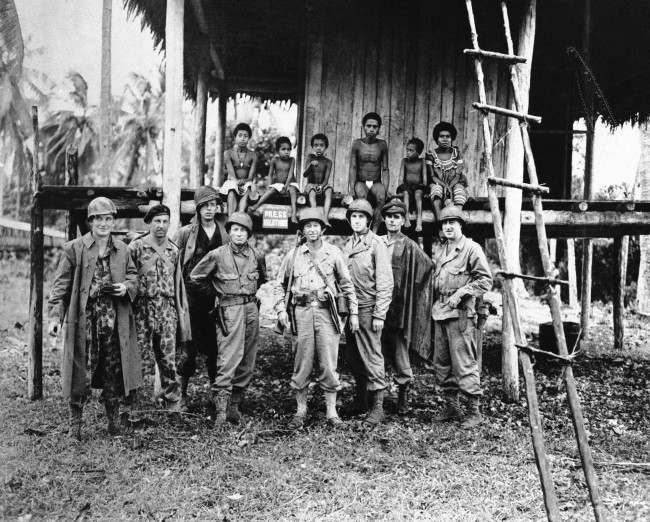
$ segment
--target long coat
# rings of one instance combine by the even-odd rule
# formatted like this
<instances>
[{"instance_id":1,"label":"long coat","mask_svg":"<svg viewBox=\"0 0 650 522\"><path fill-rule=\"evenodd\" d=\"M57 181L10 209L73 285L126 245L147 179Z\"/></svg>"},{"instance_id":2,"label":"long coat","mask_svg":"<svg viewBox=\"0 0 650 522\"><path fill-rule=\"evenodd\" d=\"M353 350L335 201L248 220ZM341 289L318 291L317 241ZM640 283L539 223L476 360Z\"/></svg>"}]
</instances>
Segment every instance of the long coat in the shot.
<instances>
[{"instance_id":1,"label":"long coat","mask_svg":"<svg viewBox=\"0 0 650 522\"><path fill-rule=\"evenodd\" d=\"M63 333L62 387L64 397L80 397L88 393L86 376L87 372L86 337L86 306L93 275L99 252L95 239L88 233L83 236L65 243L48 301L48 313L50 321L56 321L64 326ZM137 388L142 382L141 360L137 342L135 320L131 304L137 295L138 285L138 277L137 270L128 252L127 246L119 240L113 240L109 255L110 272L114 283L124 283L127 288L127 294L123 297L115 299L116 315L125 395Z\"/></svg>"}]
</instances>

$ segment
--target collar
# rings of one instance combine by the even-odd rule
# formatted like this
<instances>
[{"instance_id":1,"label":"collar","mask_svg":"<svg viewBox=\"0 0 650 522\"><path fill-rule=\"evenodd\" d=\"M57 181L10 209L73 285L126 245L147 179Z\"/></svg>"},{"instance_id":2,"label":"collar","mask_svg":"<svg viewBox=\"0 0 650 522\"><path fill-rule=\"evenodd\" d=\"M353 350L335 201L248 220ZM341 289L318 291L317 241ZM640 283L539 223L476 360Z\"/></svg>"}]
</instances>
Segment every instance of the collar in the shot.
<instances>
[{"instance_id":1,"label":"collar","mask_svg":"<svg viewBox=\"0 0 650 522\"><path fill-rule=\"evenodd\" d=\"M243 256L247 256L248 255L248 251L250 248L250 246L247 241L245 244L240 247L235 246L232 241L231 239L228 244L231 251L235 254Z\"/></svg>"},{"instance_id":2,"label":"collar","mask_svg":"<svg viewBox=\"0 0 650 522\"><path fill-rule=\"evenodd\" d=\"M166 237L163 243L159 245L154 240L150 232L142 239L146 244L155 250L166 249L171 248L171 244L168 238Z\"/></svg>"},{"instance_id":3,"label":"collar","mask_svg":"<svg viewBox=\"0 0 650 522\"><path fill-rule=\"evenodd\" d=\"M456 251L460 251L464 246L467 239L463 234L455 244L454 248L452 248ZM449 240L445 241L445 245L449 245Z\"/></svg>"},{"instance_id":4,"label":"collar","mask_svg":"<svg viewBox=\"0 0 650 522\"><path fill-rule=\"evenodd\" d=\"M357 234L353 232L352 238L353 242L356 242L358 237L358 241L366 243L368 238L369 238L371 233L370 229L367 230L367 231L361 234Z\"/></svg>"},{"instance_id":5,"label":"collar","mask_svg":"<svg viewBox=\"0 0 650 522\"><path fill-rule=\"evenodd\" d=\"M378 236L387 244L385 245L390 245L400 240L404 237L404 234L400 231L391 239L388 234L382 236Z\"/></svg>"},{"instance_id":6,"label":"collar","mask_svg":"<svg viewBox=\"0 0 650 522\"><path fill-rule=\"evenodd\" d=\"M322 243L320 248L317 252L317 253L328 254L330 245L325 240L321 239ZM309 251L308 244L304 243L299 246L299 248L298 252L302 254L304 254L308 252Z\"/></svg>"},{"instance_id":7,"label":"collar","mask_svg":"<svg viewBox=\"0 0 650 522\"><path fill-rule=\"evenodd\" d=\"M87 248L91 248L96 242L91 232L89 232L82 236L82 240L84 244ZM107 247L110 249L116 250L116 247L113 241L112 236L109 236L107 244Z\"/></svg>"}]
</instances>

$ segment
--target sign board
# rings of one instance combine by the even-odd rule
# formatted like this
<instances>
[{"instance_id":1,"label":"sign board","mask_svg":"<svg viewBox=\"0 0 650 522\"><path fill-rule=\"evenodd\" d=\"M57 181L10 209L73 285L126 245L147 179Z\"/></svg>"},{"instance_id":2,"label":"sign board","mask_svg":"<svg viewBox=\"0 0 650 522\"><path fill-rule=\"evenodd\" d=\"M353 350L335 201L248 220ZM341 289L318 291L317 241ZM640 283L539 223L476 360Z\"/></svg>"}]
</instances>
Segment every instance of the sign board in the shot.
<instances>
[{"instance_id":1,"label":"sign board","mask_svg":"<svg viewBox=\"0 0 650 522\"><path fill-rule=\"evenodd\" d=\"M262 224L263 228L278 229L288 229L288 210L283 208L274 207L270 208L265 208L263 214L263 222Z\"/></svg>"}]
</instances>

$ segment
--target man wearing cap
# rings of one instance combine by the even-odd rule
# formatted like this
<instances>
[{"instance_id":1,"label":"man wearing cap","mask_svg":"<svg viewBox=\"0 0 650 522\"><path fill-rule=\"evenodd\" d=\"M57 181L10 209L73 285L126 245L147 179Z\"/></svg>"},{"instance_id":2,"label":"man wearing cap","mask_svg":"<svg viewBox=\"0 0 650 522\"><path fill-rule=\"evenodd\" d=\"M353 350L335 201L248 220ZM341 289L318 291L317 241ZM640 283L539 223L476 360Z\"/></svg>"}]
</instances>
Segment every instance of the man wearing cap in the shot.
<instances>
[{"instance_id":1,"label":"man wearing cap","mask_svg":"<svg viewBox=\"0 0 650 522\"><path fill-rule=\"evenodd\" d=\"M139 347L143 356L153 354L160 378L164 400L171 411L178 411L180 407L180 394L176 370L176 348L177 340L183 342L191 338L189 330L189 313L185 288L178 263L179 249L166 237L169 227L170 209L164 205L155 205L150 208L144 218L145 224L149 225L149 233L129 243L129 251L138 271L139 279L138 297L135 304L136 321Z\"/></svg>"},{"instance_id":2,"label":"man wearing cap","mask_svg":"<svg viewBox=\"0 0 650 522\"><path fill-rule=\"evenodd\" d=\"M284 300L291 273L291 311L295 316L296 331L294 368L291 383L296 395L297 410L289 426L293 429L303 428L307 410L308 387L315 355L319 358L320 372L317 381L325 396L327 423L335 428L343 423L337 414L336 405L337 391L341 388L337 371L338 351L342 323L336 301L337 285L344 294L348 303L350 330L355 333L358 329L358 306L354 286L340 249L321 239L326 227L323 211L319 208L307 208L300 212L298 225L307 242L290 251L284 259L279 272L276 289L276 310L280 321L289 329L290 324Z\"/></svg>"},{"instance_id":3,"label":"man wearing cap","mask_svg":"<svg viewBox=\"0 0 650 522\"><path fill-rule=\"evenodd\" d=\"M410 361L410 352L415 352L425 360L429 359L431 348L431 322L429 316L431 308L431 277L433 265L430 259L415 242L405 236L401 230L405 222L406 206L400 199L395 198L383 206L382 213L388 233L380 238L385 242L391 260L394 284L391 303L387 313L382 336L382 349L385 360L391 363L395 372L394 379L398 387L398 413L402 415L408 412L408 393L413 377Z\"/></svg>"},{"instance_id":4,"label":"man wearing cap","mask_svg":"<svg viewBox=\"0 0 650 522\"><path fill-rule=\"evenodd\" d=\"M359 330L352 332L350 323L346 332L348 344L347 356L356 384L356 411L368 411L367 392L372 395L372 409L365 420L366 424L373 426L383 421L383 402L386 385L384 362L381 347L381 335L393 290L393 277L390 258L385 243L370 230L373 213L370 203L364 199L356 199L349 205L346 215L353 232L352 236L345 245L344 252L357 296L359 311Z\"/></svg>"},{"instance_id":5,"label":"man wearing cap","mask_svg":"<svg viewBox=\"0 0 650 522\"><path fill-rule=\"evenodd\" d=\"M221 225L215 220L220 201L219 193L211 186L202 186L196 190L194 198L196 209L196 214L191 223L181 228L173 241L179 247L179 262L184 283L187 289L192 341L184 344L184 349L179 362L179 372L181 380L181 401L184 408L186 404L189 380L196 372L196 357L204 353L210 382L214 382L216 371L217 346L215 324L209 314L214 306L214 291L210 288L202 288L194 284L190 277L191 272L207 253L223 245L228 239Z\"/></svg>"},{"instance_id":6,"label":"man wearing cap","mask_svg":"<svg viewBox=\"0 0 650 522\"><path fill-rule=\"evenodd\" d=\"M434 246L432 257L434 265L434 301L432 312L434 323L434 365L437 379L443 390L446 403L445 412L435 420L448 421L461 419L459 391L468 398L468 414L462 419L461 428L470 429L481 423L481 417L479 409L482 392L476 353L476 299L492 288L492 277L484 252L478 244L463 235L462 226L466 220L462 210L455 206L447 206L439 213L444 241Z\"/></svg>"},{"instance_id":7,"label":"man wearing cap","mask_svg":"<svg viewBox=\"0 0 650 522\"><path fill-rule=\"evenodd\" d=\"M215 426L220 427L228 420L237 424L241 418L239 407L244 392L252 377L256 358L259 329L259 318L256 294L259 287L266 282L266 269L264 257L257 253L248 243L253 227L251 217L243 212L235 212L228 218L226 229L230 237L229 243L209 252L196 266L191 273L191 280L197 286L212 286L216 294L215 313L219 314L219 326L217 330L217 340L219 348L217 356L216 377L212 387L216 410Z\"/></svg>"},{"instance_id":8,"label":"man wearing cap","mask_svg":"<svg viewBox=\"0 0 650 522\"><path fill-rule=\"evenodd\" d=\"M89 233L68 242L64 245L50 293L48 305L49 334L55 336L64 325L62 376L63 396L69 400L70 412L70 435L77 439L81 439L82 409L89 396L91 388L102 389L100 400L105 406L109 434L120 433L118 418L120 400L138 387L142 382L141 360L137 344L134 317L130 303L136 298L138 285L136 269L124 243L111 237L117 211L112 201L104 196L92 200L88 206Z\"/></svg>"}]
</instances>

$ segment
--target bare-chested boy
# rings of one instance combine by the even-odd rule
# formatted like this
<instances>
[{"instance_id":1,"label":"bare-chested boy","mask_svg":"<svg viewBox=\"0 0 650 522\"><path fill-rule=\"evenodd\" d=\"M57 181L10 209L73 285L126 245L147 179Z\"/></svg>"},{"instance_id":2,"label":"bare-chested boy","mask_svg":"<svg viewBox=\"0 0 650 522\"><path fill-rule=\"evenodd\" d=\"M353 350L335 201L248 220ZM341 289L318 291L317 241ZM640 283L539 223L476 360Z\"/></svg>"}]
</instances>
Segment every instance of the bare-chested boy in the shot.
<instances>
[{"instance_id":1,"label":"bare-chested boy","mask_svg":"<svg viewBox=\"0 0 650 522\"><path fill-rule=\"evenodd\" d=\"M426 154L425 158L432 171L432 182L430 186L430 196L436 218L438 221L442 208L451 204L461 207L468 201L468 181L464 172L465 168L463 159L457 147L452 145L457 136L457 130L453 124L444 121L437 124L433 129L432 136L438 147Z\"/></svg>"},{"instance_id":2,"label":"bare-chested boy","mask_svg":"<svg viewBox=\"0 0 650 522\"><path fill-rule=\"evenodd\" d=\"M224 154L224 164L228 175L227 179L219 190L222 195L227 196L228 210L228 216L236 210L245 211L247 206L251 191L254 184L257 162L257 156L255 152L248 149L247 145L252 135L252 128L247 123L238 123L233 132L234 145L232 149L227 150Z\"/></svg>"},{"instance_id":3,"label":"bare-chested boy","mask_svg":"<svg viewBox=\"0 0 650 522\"><path fill-rule=\"evenodd\" d=\"M388 158L388 148L385 140L377 138L382 122L381 118L377 113L371 112L362 117L363 130L366 137L354 140L351 150L349 177L349 195L355 198L361 198L368 199L374 206L373 231L377 230L381 221L381 209L386 200L389 183Z\"/></svg>"},{"instance_id":4,"label":"bare-chested boy","mask_svg":"<svg viewBox=\"0 0 650 522\"><path fill-rule=\"evenodd\" d=\"M410 227L411 223L409 217L409 208L412 198L415 202L416 208L416 223L415 232L422 232L422 198L427 182L427 172L425 160L419 156L424 151L424 143L418 138L411 138L408 142L406 148L406 157L401 161L400 171L403 177L403 182L397 189L397 193L403 200L406 207L405 220L404 227Z\"/></svg>"},{"instance_id":5,"label":"bare-chested boy","mask_svg":"<svg viewBox=\"0 0 650 522\"><path fill-rule=\"evenodd\" d=\"M326 226L330 226L328 218L330 209L333 189L329 184L329 179L333 162L328 158L324 156L325 151L329 145L329 140L325 134L320 133L313 135L310 142L313 152L309 154L306 160L307 168L302 175L308 179L304 189L304 193L308 198L311 207L317 207L317 195L324 194L324 202L323 213Z\"/></svg>"},{"instance_id":6,"label":"bare-chested boy","mask_svg":"<svg viewBox=\"0 0 650 522\"><path fill-rule=\"evenodd\" d=\"M295 159L290 156L292 145L288 137L282 136L277 139L275 143L275 147L277 154L270 163L266 190L257 203L249 208L251 212L256 212L260 206L274 194L285 194L289 192L292 210L291 219L292 223L298 223L296 206L297 202L297 198L300 188L298 184L295 180Z\"/></svg>"}]
</instances>

